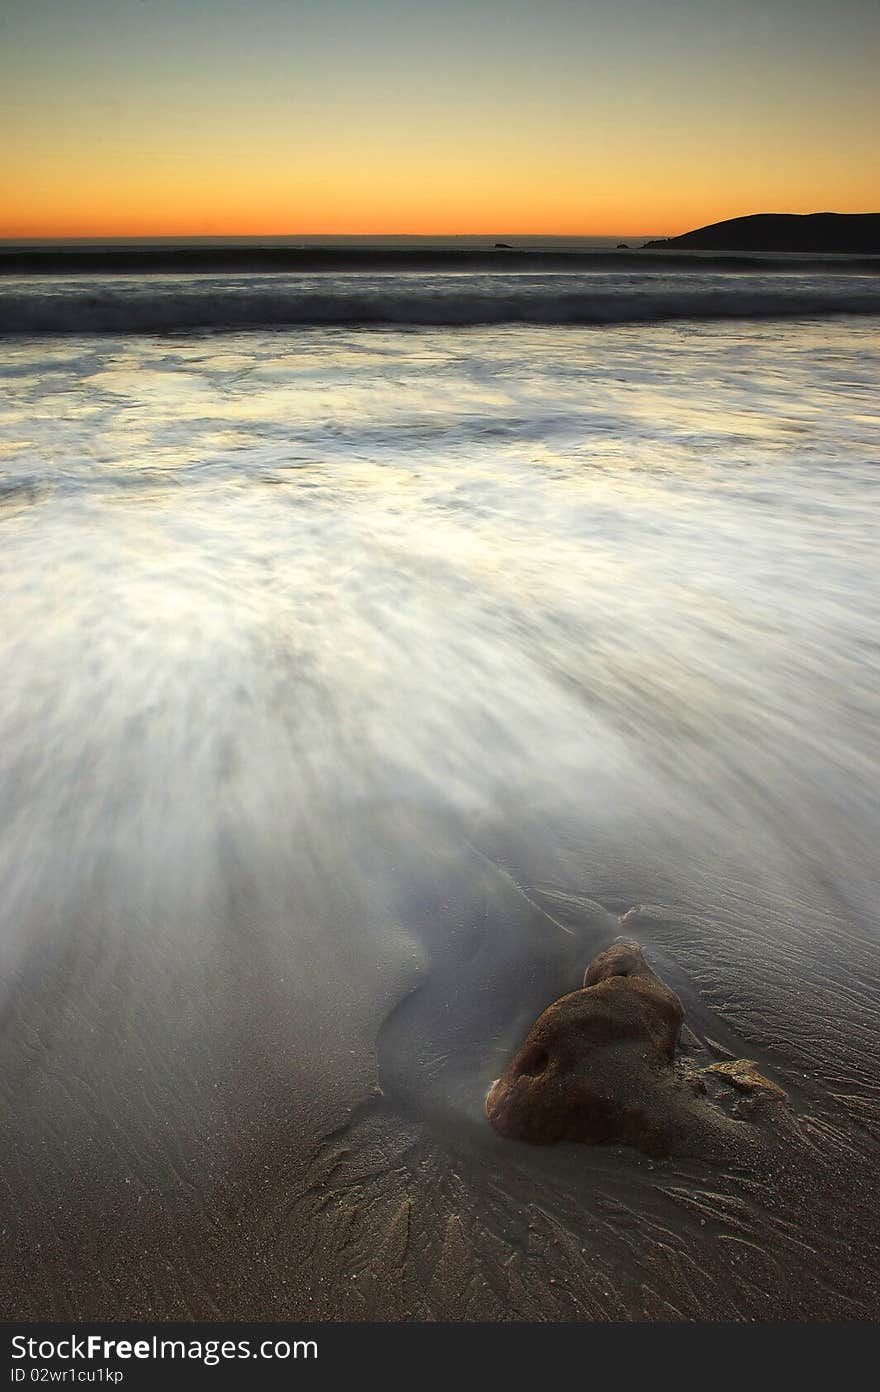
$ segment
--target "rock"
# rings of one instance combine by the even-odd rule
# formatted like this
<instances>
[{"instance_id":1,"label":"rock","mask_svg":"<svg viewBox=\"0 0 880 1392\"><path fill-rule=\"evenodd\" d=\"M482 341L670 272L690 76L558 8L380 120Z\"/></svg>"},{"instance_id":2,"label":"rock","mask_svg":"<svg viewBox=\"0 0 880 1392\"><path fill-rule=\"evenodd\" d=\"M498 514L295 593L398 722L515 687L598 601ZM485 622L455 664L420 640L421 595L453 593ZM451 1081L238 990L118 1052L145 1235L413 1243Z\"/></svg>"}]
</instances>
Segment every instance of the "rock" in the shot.
<instances>
[{"instance_id":1,"label":"rock","mask_svg":"<svg viewBox=\"0 0 880 1392\"><path fill-rule=\"evenodd\" d=\"M676 1046L684 1015L680 1000L650 968L638 943L621 938L594 960L586 972L583 988L556 1001L540 1016L504 1074L492 1086L486 1100L486 1115L494 1130L511 1139L545 1145L564 1142L629 1144L657 1158L677 1153L720 1159L733 1144L745 1142L750 1121L786 1100L783 1090L762 1076L750 1060L726 1060L702 1069L675 1067Z\"/></svg>"},{"instance_id":2,"label":"rock","mask_svg":"<svg viewBox=\"0 0 880 1392\"><path fill-rule=\"evenodd\" d=\"M697 1075L708 1093L719 1104L730 1107L734 1116L748 1117L778 1103L786 1103L787 1097L782 1088L762 1075L753 1061L744 1059L735 1059L714 1064L700 1070ZM726 1085L733 1090L733 1094L717 1091L716 1084Z\"/></svg>"},{"instance_id":3,"label":"rock","mask_svg":"<svg viewBox=\"0 0 880 1392\"><path fill-rule=\"evenodd\" d=\"M510 244L503 242L497 242L493 245L495 249L514 249Z\"/></svg>"},{"instance_id":4,"label":"rock","mask_svg":"<svg viewBox=\"0 0 880 1392\"><path fill-rule=\"evenodd\" d=\"M616 249L629 249L629 244L625 243L626 242L622 242L617 245Z\"/></svg>"}]
</instances>

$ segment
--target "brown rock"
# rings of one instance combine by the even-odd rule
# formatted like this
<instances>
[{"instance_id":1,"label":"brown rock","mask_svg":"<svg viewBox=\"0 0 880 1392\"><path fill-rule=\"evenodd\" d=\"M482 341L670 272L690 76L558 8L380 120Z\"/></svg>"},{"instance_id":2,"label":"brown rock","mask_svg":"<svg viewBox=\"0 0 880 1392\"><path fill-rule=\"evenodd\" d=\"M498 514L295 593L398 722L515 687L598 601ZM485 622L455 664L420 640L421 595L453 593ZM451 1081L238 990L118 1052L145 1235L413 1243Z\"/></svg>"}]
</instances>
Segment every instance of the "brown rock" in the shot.
<instances>
[{"instance_id":1,"label":"brown rock","mask_svg":"<svg viewBox=\"0 0 880 1392\"><path fill-rule=\"evenodd\" d=\"M486 1101L487 1118L496 1131L509 1138L543 1145L564 1141L629 1144L657 1157L677 1153L717 1155L748 1126L737 1107L732 1117L719 1095L742 1094L770 1105L785 1101L785 1094L746 1060L726 1061L684 1074L672 1066L684 1012L680 1000L648 965L637 942L622 938L598 956L587 970L583 988L554 1002L537 1020L505 1073L493 1084Z\"/></svg>"}]
</instances>

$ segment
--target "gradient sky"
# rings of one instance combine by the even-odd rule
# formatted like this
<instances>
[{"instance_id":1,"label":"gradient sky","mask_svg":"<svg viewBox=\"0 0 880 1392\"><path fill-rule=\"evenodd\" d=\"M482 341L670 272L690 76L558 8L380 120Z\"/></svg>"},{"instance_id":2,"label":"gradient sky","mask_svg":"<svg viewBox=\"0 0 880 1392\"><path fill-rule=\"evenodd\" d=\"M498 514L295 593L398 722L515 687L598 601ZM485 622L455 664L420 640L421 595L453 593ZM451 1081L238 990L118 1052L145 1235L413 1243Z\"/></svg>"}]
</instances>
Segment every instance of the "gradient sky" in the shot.
<instances>
[{"instance_id":1,"label":"gradient sky","mask_svg":"<svg viewBox=\"0 0 880 1392\"><path fill-rule=\"evenodd\" d=\"M758 211L876 211L880 0L394 0L0 0L0 237L325 233L676 233L717 219Z\"/></svg>"}]
</instances>

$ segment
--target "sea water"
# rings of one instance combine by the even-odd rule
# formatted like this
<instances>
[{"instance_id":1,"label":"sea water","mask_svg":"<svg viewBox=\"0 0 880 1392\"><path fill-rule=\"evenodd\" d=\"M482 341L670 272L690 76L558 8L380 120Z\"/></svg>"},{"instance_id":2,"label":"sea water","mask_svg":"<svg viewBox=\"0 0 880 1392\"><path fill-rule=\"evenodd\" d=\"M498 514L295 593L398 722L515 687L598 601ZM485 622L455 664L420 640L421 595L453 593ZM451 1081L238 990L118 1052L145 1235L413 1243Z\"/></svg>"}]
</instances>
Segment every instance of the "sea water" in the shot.
<instances>
[{"instance_id":1,"label":"sea water","mask_svg":"<svg viewBox=\"0 0 880 1392\"><path fill-rule=\"evenodd\" d=\"M647 896L701 913L724 901L734 926L784 902L800 918L843 913L859 932L876 932L880 627L876 522L880 473L880 286L876 277L815 268L646 272L628 265L584 272L10 277L0 283L0 943L3 990L37 943L76 951L76 923L109 922L108 951L124 954L136 938L260 932L266 904L317 907L344 881L368 919L377 893L419 921L418 866L438 837L469 837L479 825L503 826L511 844L575 846L581 880L618 907Z\"/></svg>"}]
</instances>

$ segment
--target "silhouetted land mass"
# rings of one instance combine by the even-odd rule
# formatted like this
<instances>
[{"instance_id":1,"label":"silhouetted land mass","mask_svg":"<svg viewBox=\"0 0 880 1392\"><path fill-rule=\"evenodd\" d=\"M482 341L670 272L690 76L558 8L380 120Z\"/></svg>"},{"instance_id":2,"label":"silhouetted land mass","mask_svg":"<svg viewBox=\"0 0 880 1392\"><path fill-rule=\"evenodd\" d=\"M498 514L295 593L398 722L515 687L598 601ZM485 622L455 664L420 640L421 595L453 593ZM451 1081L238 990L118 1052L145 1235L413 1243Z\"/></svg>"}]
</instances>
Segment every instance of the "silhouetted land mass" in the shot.
<instances>
[{"instance_id":1,"label":"silhouetted land mass","mask_svg":"<svg viewBox=\"0 0 880 1392\"><path fill-rule=\"evenodd\" d=\"M817 213L807 215L785 214L759 214L731 219L697 229L673 238L649 241L643 249L730 252L870 255L880 255L880 213L853 214Z\"/></svg>"}]
</instances>

